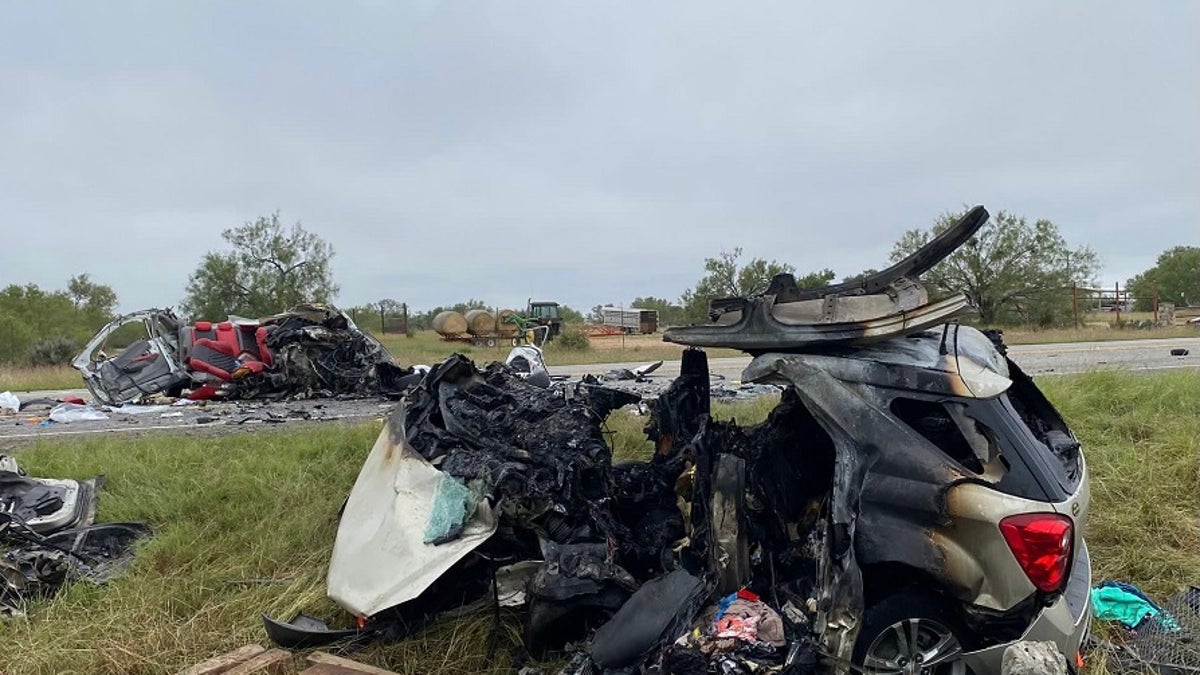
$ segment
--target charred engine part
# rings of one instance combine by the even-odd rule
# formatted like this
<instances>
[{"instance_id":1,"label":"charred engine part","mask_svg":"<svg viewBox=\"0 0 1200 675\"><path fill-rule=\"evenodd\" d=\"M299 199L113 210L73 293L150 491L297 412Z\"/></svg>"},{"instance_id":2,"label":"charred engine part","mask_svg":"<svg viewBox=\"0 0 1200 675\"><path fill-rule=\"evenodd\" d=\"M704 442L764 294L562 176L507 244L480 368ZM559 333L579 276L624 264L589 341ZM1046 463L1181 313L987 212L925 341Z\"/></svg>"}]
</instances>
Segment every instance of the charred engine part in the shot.
<instances>
[{"instance_id":1,"label":"charred engine part","mask_svg":"<svg viewBox=\"0 0 1200 675\"><path fill-rule=\"evenodd\" d=\"M30 600L51 596L71 580L83 580L100 585L121 574L133 562L134 546L138 540L150 534L150 527L140 523L104 523L61 529L45 536L36 533L13 514L0 514L0 544L8 548L0 554L0 615L21 615Z\"/></svg>"},{"instance_id":2,"label":"charred engine part","mask_svg":"<svg viewBox=\"0 0 1200 675\"><path fill-rule=\"evenodd\" d=\"M557 544L548 540L543 542L544 562L531 579L528 589L528 611L525 638L526 647L533 655L544 656L570 642L581 640L590 632L608 620L624 604L638 584L628 572L613 562L604 543Z\"/></svg>"}]
</instances>

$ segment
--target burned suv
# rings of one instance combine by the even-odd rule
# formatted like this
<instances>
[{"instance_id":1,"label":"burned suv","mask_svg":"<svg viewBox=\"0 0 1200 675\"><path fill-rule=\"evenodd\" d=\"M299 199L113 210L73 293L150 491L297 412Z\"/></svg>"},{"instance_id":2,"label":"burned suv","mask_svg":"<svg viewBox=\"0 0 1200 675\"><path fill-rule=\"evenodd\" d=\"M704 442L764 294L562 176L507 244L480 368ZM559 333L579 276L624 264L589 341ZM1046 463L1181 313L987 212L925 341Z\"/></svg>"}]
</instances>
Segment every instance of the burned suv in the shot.
<instances>
[{"instance_id":1,"label":"burned suv","mask_svg":"<svg viewBox=\"0 0 1200 675\"><path fill-rule=\"evenodd\" d=\"M908 260L853 284L806 291L783 275L763 295L714 302L712 324L669 330L664 338L684 345L680 376L648 406L652 455L644 461L614 462L603 427L606 414L639 398L586 379L572 386L539 386L503 363L479 367L460 355L437 365L401 401L364 463L342 513L329 569L328 596L356 617L359 628L332 632L305 616L289 623L266 619L269 634L287 647L369 635L401 637L440 612L466 605L525 608L524 648L536 656L574 650L564 673L723 672L999 673L1002 653L1012 641L1053 640L1066 656L1075 657L1089 619L1090 563L1082 537L1088 497L1084 459L1068 427L1027 376L1005 354L1001 341L952 320L967 307L961 296L931 302L917 277L972 234L988 216L980 207ZM736 346L754 355L743 379L781 386L780 400L763 423L749 425L713 418L705 346Z\"/></svg>"}]
</instances>

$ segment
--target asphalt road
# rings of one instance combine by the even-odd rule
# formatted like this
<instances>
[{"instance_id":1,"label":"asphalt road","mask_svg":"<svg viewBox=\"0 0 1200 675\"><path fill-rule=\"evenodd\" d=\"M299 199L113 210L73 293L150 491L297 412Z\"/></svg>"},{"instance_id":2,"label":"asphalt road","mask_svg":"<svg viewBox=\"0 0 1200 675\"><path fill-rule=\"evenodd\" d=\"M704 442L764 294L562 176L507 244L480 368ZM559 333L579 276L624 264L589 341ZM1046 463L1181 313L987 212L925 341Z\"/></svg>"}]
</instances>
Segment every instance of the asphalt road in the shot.
<instances>
[{"instance_id":1,"label":"asphalt road","mask_svg":"<svg viewBox=\"0 0 1200 675\"><path fill-rule=\"evenodd\" d=\"M1200 369L1200 338L1187 338L1019 345L1009 346L1009 356L1030 375L1072 374L1101 369L1123 369L1138 371L1183 368ZM577 376L602 373L614 369L632 369L646 365L646 362L622 363L551 367L552 373ZM740 380L742 371L750 361L750 357L710 358L709 363L710 373L721 375L732 381ZM669 361L656 371L656 375L673 378L679 375L679 361ZM1170 351L1177 348L1189 349L1190 354L1184 357L1171 356Z\"/></svg>"},{"instance_id":2,"label":"asphalt road","mask_svg":"<svg viewBox=\"0 0 1200 675\"><path fill-rule=\"evenodd\" d=\"M222 403L166 409L142 414L110 413L110 420L39 426L28 421L46 413L49 409L23 411L19 414L0 417L0 453L12 445L38 438L115 433L154 433L173 430L191 433L220 434L287 425L326 423L336 420L351 420L383 417L393 404L373 399L346 401L310 401L265 403L252 401ZM1123 369L1134 373L1170 369L1200 369L1200 338L1180 338L1010 346L1009 355L1031 375L1048 376L1077 373L1100 369ZM574 377L590 374L600 375L615 369L635 369L646 362L633 362L551 367L552 374ZM737 384L750 357L710 358L710 374L722 376L727 384ZM90 397L85 389L19 393L22 402L38 398L58 399L67 396ZM653 374L656 381L667 381L679 375L679 361L666 362ZM1177 348L1189 349L1190 355L1181 357L1171 356L1170 351Z\"/></svg>"}]
</instances>

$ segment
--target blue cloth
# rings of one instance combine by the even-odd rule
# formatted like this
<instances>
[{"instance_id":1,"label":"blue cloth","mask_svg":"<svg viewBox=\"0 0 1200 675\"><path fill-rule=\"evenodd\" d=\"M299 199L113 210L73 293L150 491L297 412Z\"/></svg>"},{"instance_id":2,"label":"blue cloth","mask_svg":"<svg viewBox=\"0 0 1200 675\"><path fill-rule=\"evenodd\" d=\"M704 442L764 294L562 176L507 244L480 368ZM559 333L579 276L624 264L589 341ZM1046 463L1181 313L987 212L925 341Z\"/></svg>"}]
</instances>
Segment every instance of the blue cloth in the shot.
<instances>
[{"instance_id":1,"label":"blue cloth","mask_svg":"<svg viewBox=\"0 0 1200 675\"><path fill-rule=\"evenodd\" d=\"M737 593L735 592L724 597L719 601L718 608L715 616L714 621L720 620L729 607L737 598Z\"/></svg>"},{"instance_id":2,"label":"blue cloth","mask_svg":"<svg viewBox=\"0 0 1200 675\"><path fill-rule=\"evenodd\" d=\"M1094 616L1100 620L1117 621L1129 629L1135 629L1148 619L1156 619L1167 631L1176 632L1180 630L1178 623L1157 604L1136 587L1130 584L1120 582L1106 581L1090 590Z\"/></svg>"},{"instance_id":3,"label":"blue cloth","mask_svg":"<svg viewBox=\"0 0 1200 675\"><path fill-rule=\"evenodd\" d=\"M424 534L424 543L429 544L444 543L458 538L467 518L475 512L476 500L468 487L454 478L446 474L441 474L434 496L430 514Z\"/></svg>"}]
</instances>

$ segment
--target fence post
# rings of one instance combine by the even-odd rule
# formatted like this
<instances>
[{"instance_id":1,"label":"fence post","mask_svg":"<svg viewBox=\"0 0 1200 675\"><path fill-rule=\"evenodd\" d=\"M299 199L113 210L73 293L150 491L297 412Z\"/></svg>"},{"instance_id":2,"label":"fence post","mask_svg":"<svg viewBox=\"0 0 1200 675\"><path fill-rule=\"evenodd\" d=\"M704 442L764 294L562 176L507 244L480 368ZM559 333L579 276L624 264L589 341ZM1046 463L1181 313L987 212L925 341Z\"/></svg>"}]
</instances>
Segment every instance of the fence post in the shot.
<instances>
[{"instance_id":1,"label":"fence post","mask_svg":"<svg viewBox=\"0 0 1200 675\"><path fill-rule=\"evenodd\" d=\"M1074 321L1074 326L1077 331L1080 328L1078 294L1078 290L1077 283L1073 283L1072 288L1073 317Z\"/></svg>"},{"instance_id":2,"label":"fence post","mask_svg":"<svg viewBox=\"0 0 1200 675\"><path fill-rule=\"evenodd\" d=\"M402 329L406 337L412 338L412 335L409 329L409 316L406 302L401 304L402 314Z\"/></svg>"},{"instance_id":3,"label":"fence post","mask_svg":"<svg viewBox=\"0 0 1200 675\"><path fill-rule=\"evenodd\" d=\"M385 306L384 302L382 300L379 304L380 326L380 331L381 335L386 334Z\"/></svg>"},{"instance_id":4,"label":"fence post","mask_svg":"<svg viewBox=\"0 0 1200 675\"><path fill-rule=\"evenodd\" d=\"M1157 282L1155 279L1153 295L1153 318L1155 326L1157 327L1159 320L1159 291Z\"/></svg>"}]
</instances>

